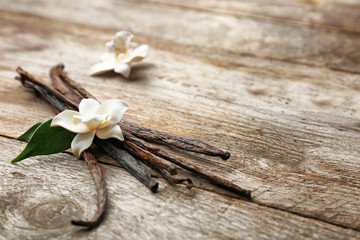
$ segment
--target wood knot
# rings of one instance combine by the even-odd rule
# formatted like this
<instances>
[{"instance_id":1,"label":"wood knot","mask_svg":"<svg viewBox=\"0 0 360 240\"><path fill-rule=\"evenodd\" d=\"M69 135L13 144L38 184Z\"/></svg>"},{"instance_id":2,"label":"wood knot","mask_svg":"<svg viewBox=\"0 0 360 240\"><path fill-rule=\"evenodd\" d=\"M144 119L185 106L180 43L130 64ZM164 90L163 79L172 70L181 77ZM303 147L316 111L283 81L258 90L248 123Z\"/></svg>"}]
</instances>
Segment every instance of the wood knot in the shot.
<instances>
[{"instance_id":1,"label":"wood knot","mask_svg":"<svg viewBox=\"0 0 360 240\"><path fill-rule=\"evenodd\" d=\"M75 204L71 202L63 200L53 201L49 201L40 203L30 209L28 213L27 219L30 224L43 228L48 229L53 229L62 228L67 225L71 226L71 220L74 218L81 218L82 214L82 210Z\"/></svg>"}]
</instances>

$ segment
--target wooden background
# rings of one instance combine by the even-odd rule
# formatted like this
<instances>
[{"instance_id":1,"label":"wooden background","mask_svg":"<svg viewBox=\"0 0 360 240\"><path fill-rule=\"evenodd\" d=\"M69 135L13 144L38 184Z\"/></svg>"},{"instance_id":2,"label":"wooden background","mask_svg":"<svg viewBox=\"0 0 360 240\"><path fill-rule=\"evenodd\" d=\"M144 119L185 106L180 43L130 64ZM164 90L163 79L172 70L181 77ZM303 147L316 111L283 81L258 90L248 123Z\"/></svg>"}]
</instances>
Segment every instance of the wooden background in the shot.
<instances>
[{"instance_id":1,"label":"wooden background","mask_svg":"<svg viewBox=\"0 0 360 240\"><path fill-rule=\"evenodd\" d=\"M0 5L0 231L1 239L217 239L360 239L360 3L355 0L247 0L243 1L187 0L102 0L57 1L39 0L1 0ZM70 224L72 218L90 218L96 209L96 195L91 176L85 163L66 153L31 158L14 165L9 163L26 145L13 139L37 122L49 119L54 114L48 106L14 80L16 66L20 66L49 84L48 69L59 62L65 63L67 73L100 99L119 98L129 103L130 108L125 118L142 125L197 138L231 152L233 156L227 161L210 157L188 156L188 160L253 192L253 202L243 201L194 177L196 187L188 191L184 185L170 185L160 178L160 193L154 194L106 156L100 156L109 192L109 205L105 221L96 229L85 231ZM149 56L133 70L129 80L113 73L93 78L87 75L90 66L97 62L104 49L104 43L122 28L135 33L134 42L150 44Z\"/></svg>"}]
</instances>

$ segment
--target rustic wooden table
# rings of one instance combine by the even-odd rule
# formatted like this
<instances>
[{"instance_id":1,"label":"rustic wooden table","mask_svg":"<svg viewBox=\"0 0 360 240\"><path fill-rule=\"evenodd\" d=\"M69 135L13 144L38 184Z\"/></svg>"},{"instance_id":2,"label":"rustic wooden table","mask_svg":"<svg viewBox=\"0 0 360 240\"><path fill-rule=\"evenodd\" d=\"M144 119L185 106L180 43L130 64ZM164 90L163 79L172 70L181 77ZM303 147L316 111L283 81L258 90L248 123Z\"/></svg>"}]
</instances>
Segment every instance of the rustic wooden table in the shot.
<instances>
[{"instance_id":1,"label":"rustic wooden table","mask_svg":"<svg viewBox=\"0 0 360 240\"><path fill-rule=\"evenodd\" d=\"M36 0L1 0L0 5L0 160L0 239L7 239L235 239L360 239L360 5L356 0L248 0L244 1L186 0L104 0L58 1ZM25 143L13 140L29 127L54 115L49 106L14 80L16 66L21 66L49 84L48 69L59 62L63 62L69 75L100 99L120 98L131 104L125 119L150 127L197 138L231 152L233 156L227 161L210 157L189 157L190 161L209 171L252 191L253 201L243 200L194 177L195 187L189 191L184 185L171 185L160 178L160 191L154 194L106 156L100 156L109 192L109 205L105 221L96 229L85 231L70 224L72 218L90 218L96 209L96 194L92 179L85 163L66 153L31 158L14 165L9 162L24 148ZM151 48L148 58L134 69L128 81L115 73L92 78L87 75L90 66L97 62L106 42L121 28L134 32L134 42L149 44Z\"/></svg>"}]
</instances>

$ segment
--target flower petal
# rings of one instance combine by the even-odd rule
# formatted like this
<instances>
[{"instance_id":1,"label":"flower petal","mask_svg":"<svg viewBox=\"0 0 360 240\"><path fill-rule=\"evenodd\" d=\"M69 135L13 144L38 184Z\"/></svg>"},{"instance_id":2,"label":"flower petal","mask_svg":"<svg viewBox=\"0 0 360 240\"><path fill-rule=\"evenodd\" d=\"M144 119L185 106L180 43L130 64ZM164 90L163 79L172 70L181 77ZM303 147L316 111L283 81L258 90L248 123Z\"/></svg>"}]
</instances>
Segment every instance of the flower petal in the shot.
<instances>
[{"instance_id":1,"label":"flower petal","mask_svg":"<svg viewBox=\"0 0 360 240\"><path fill-rule=\"evenodd\" d=\"M94 115L96 111L100 105L100 104L97 100L93 99L82 99L79 105L79 111L81 115Z\"/></svg>"},{"instance_id":2,"label":"flower petal","mask_svg":"<svg viewBox=\"0 0 360 240\"><path fill-rule=\"evenodd\" d=\"M116 53L114 52L107 52L101 55L101 62L114 61L116 61Z\"/></svg>"},{"instance_id":3,"label":"flower petal","mask_svg":"<svg viewBox=\"0 0 360 240\"><path fill-rule=\"evenodd\" d=\"M108 53L113 53L111 52L115 53L116 52L114 40L110 40L109 42L106 42L105 47L106 45L106 49L108 50Z\"/></svg>"},{"instance_id":4,"label":"flower petal","mask_svg":"<svg viewBox=\"0 0 360 240\"><path fill-rule=\"evenodd\" d=\"M81 133L76 135L71 144L71 147L73 152L76 157L80 158L81 155L83 151L90 147L94 138L96 131L97 130L93 130L93 131L86 133Z\"/></svg>"},{"instance_id":5,"label":"flower petal","mask_svg":"<svg viewBox=\"0 0 360 240\"><path fill-rule=\"evenodd\" d=\"M104 128L100 129L96 132L97 137L98 137L101 139L115 138L119 140L123 141L124 139L121 129L119 126L120 125L111 125L113 126L108 126Z\"/></svg>"},{"instance_id":6,"label":"flower petal","mask_svg":"<svg viewBox=\"0 0 360 240\"><path fill-rule=\"evenodd\" d=\"M109 71L113 70L115 67L116 63L115 59L108 59L107 61L101 62L92 66L89 71L89 74L92 75L98 75L103 73Z\"/></svg>"},{"instance_id":7,"label":"flower petal","mask_svg":"<svg viewBox=\"0 0 360 240\"><path fill-rule=\"evenodd\" d=\"M98 115L92 114L94 115L74 115L73 118L78 120L80 120L76 122L82 121L80 122L84 123L88 123L92 121L99 122L101 122L107 119L109 115L109 114Z\"/></svg>"},{"instance_id":8,"label":"flower petal","mask_svg":"<svg viewBox=\"0 0 360 240\"><path fill-rule=\"evenodd\" d=\"M128 108L128 106L125 102L120 100L111 99L103 102L96 112L96 114L100 115L103 114L110 114L109 123L109 125L113 125L118 123L122 118L124 114Z\"/></svg>"},{"instance_id":9,"label":"flower petal","mask_svg":"<svg viewBox=\"0 0 360 240\"><path fill-rule=\"evenodd\" d=\"M131 52L129 56L126 60L130 62L138 62L144 59L147 55L149 50L149 46L147 45L142 45L136 48L132 51Z\"/></svg>"},{"instance_id":10,"label":"flower petal","mask_svg":"<svg viewBox=\"0 0 360 240\"><path fill-rule=\"evenodd\" d=\"M77 133L86 133L90 131L91 131L86 124L83 123L78 121L73 121L73 116L81 115L78 112L70 110L65 110L54 117L52 121L50 126L52 127L56 126L60 126L72 132Z\"/></svg>"},{"instance_id":11,"label":"flower petal","mask_svg":"<svg viewBox=\"0 0 360 240\"><path fill-rule=\"evenodd\" d=\"M128 76L129 78L131 67L129 64L116 64L115 69L114 67L114 71L122 75L127 78Z\"/></svg>"}]
</instances>

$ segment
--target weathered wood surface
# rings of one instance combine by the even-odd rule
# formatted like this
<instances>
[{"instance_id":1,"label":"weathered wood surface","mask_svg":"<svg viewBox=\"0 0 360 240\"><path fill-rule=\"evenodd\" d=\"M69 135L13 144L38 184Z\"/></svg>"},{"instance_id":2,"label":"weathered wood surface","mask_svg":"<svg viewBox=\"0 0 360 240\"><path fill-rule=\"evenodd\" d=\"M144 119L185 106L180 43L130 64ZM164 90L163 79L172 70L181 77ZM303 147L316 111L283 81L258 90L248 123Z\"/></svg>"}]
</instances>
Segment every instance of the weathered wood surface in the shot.
<instances>
[{"instance_id":1,"label":"weathered wood surface","mask_svg":"<svg viewBox=\"0 0 360 240\"><path fill-rule=\"evenodd\" d=\"M11 165L6 161L1 161L2 192L0 199L2 204L0 229L2 237L10 239L48 239L54 237L65 239L150 239L194 239L201 238L232 239L237 238L248 239L255 238L259 239L286 238L292 237L296 229L296 238L333 239L357 239L360 235L357 231L346 229L281 211L269 208L245 201L226 198L216 194L198 189L190 190L180 186L171 186L162 181L161 191L155 195L123 169L107 165L103 165L110 196L110 203L105 221L96 229L92 231L83 231L71 225L70 221L74 218L91 217L96 205L94 194L93 184L85 163L68 154L58 154L47 157L36 157L20 164ZM2 159L9 159L23 148L26 144L0 137Z\"/></svg>"},{"instance_id":2,"label":"weathered wood surface","mask_svg":"<svg viewBox=\"0 0 360 240\"><path fill-rule=\"evenodd\" d=\"M208 192L197 188L190 191L163 183L163 190L154 196L120 168L104 164L106 179L109 189L110 206L105 224L92 232L79 232L68 224L69 214L53 216L61 224L54 227L45 227L47 236L97 238L120 236L128 238L169 238L170 234L183 238L306 238L338 239L359 238L360 220L360 112L360 83L359 30L355 20L359 18L356 1L279 1L271 8L268 1L226 1L220 2L208 1L34 1L7 1L0 4L0 93L0 135L14 138L36 122L48 119L53 114L46 104L21 87L13 78L18 64L48 83L47 70L56 63L63 62L69 74L100 99L121 98L131 104L126 119L151 127L198 138L232 152L232 156L227 162L214 158L189 157L194 163L239 185L253 191L254 204L212 193L221 191L196 180ZM45 201L61 202L59 209L90 217L95 207L94 188L84 163L66 154L28 160L13 166L8 163L20 150L21 144L1 137L2 155L2 178L6 179L0 187L2 199L8 199L11 193L21 200L12 203L7 201L1 216L4 238L35 237L42 235L42 227L32 222L30 209L50 210L52 206L42 208L42 193ZM114 74L93 78L87 75L88 67L97 62L105 43L118 29L127 29L135 32L135 41L151 45L150 56L133 71L129 81ZM43 182L28 182L25 178L36 179L36 176L46 177ZM64 202L69 202L69 208L64 207ZM296 5L298 14L293 14Z\"/></svg>"},{"instance_id":3,"label":"weathered wood surface","mask_svg":"<svg viewBox=\"0 0 360 240\"><path fill-rule=\"evenodd\" d=\"M221 15L211 12L201 12L190 9L186 10L174 7L143 2L103 0L100 6L98 1L93 0L89 1L84 0L78 1L71 6L67 0L53 1L43 1L40 5L38 0L22 1L13 0L2 7L8 10L33 14L52 19L110 30L125 28L142 35L147 39L151 38L159 44L151 44L155 47L161 46L171 51L178 43L182 54L197 55L189 45L216 53L232 53L236 59L243 55L261 58L320 66L343 71L359 72L358 66L360 61L358 50L360 46L359 35L352 32L331 31L331 29L318 29L299 25L284 24L280 22L266 21L249 16L239 17L231 15ZM357 9L359 5L349 3L348 7ZM338 17L346 20L349 16L344 13ZM293 13L293 8L289 8L289 14ZM44 8L53 10L44 12ZM88 11L82 10L85 5Z\"/></svg>"},{"instance_id":4,"label":"weathered wood surface","mask_svg":"<svg viewBox=\"0 0 360 240\"><path fill-rule=\"evenodd\" d=\"M358 10L360 6L358 1L326 0L300 0L296 1L276 0L246 0L244 1L230 0L220 2L216 0L200 0L196 1L186 0L175 0L171 1L161 0L144 0L148 2L204 11L208 11L227 15L231 15L239 17L249 17L266 21L275 22L279 22L283 24L302 25L314 28L320 28L326 30L331 30L360 33L360 28L357 22L360 20Z\"/></svg>"}]
</instances>

